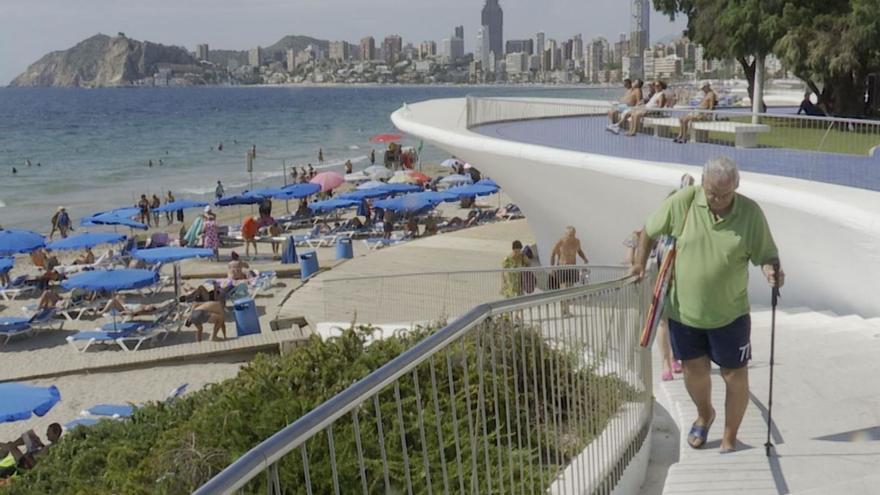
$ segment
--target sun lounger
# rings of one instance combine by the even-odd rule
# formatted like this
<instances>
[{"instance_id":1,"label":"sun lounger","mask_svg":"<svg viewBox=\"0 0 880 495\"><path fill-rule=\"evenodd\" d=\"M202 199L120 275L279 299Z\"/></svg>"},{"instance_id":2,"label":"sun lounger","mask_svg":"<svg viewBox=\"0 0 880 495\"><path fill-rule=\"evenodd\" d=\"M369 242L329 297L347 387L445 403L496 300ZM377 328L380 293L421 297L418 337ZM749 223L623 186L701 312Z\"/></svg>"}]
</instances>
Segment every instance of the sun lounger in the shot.
<instances>
[{"instance_id":1,"label":"sun lounger","mask_svg":"<svg viewBox=\"0 0 880 495\"><path fill-rule=\"evenodd\" d=\"M180 307L175 305L154 321L113 322L106 324L99 329L91 331L82 331L67 337L67 342L79 352L84 352L94 344L117 345L123 350L129 352L137 351L146 343L166 338L171 329L179 329L182 324L180 317Z\"/></svg>"},{"instance_id":2,"label":"sun lounger","mask_svg":"<svg viewBox=\"0 0 880 495\"><path fill-rule=\"evenodd\" d=\"M98 423L101 419L111 419L120 420L130 418L139 406L128 404L123 405L107 404L99 404L84 410L80 413L82 417L64 424L64 429L69 430L78 426L91 426ZM188 382L172 389L166 398L164 403L170 403L183 395L188 387Z\"/></svg>"},{"instance_id":3,"label":"sun lounger","mask_svg":"<svg viewBox=\"0 0 880 495\"><path fill-rule=\"evenodd\" d=\"M4 338L3 345L7 344L13 337L29 335L36 331L43 330L58 330L62 328L64 321L63 319L58 324L54 319L57 312L53 309L45 309L37 312L29 317L8 317L0 318L0 338Z\"/></svg>"},{"instance_id":4,"label":"sun lounger","mask_svg":"<svg viewBox=\"0 0 880 495\"><path fill-rule=\"evenodd\" d=\"M361 240L369 250L377 250L382 248L400 243L409 240L408 235L403 237L393 237L390 239L386 239L382 237L374 237Z\"/></svg>"},{"instance_id":5,"label":"sun lounger","mask_svg":"<svg viewBox=\"0 0 880 495\"><path fill-rule=\"evenodd\" d=\"M27 284L27 276L22 275L13 279L8 286L0 286L0 297L7 301L16 299L18 297L34 292L36 288L32 285Z\"/></svg>"},{"instance_id":6,"label":"sun lounger","mask_svg":"<svg viewBox=\"0 0 880 495\"><path fill-rule=\"evenodd\" d=\"M59 314L69 321L79 321L83 315L89 312L99 312L106 304L107 300L103 298L89 299L90 293L79 289L74 289L67 298L62 301L58 309Z\"/></svg>"}]
</instances>

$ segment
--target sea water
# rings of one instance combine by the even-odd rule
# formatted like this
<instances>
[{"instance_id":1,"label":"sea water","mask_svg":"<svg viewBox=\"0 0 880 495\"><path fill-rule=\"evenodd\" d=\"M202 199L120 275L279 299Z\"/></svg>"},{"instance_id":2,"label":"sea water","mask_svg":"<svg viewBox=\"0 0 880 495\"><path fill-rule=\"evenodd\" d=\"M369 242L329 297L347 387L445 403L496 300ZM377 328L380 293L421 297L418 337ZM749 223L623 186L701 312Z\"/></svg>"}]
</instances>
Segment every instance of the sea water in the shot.
<instances>
[{"instance_id":1,"label":"sea water","mask_svg":"<svg viewBox=\"0 0 880 495\"><path fill-rule=\"evenodd\" d=\"M385 145L369 143L372 135L395 131L388 117L403 104L430 99L482 95L550 96L610 99L616 92L584 88L548 89L508 87L412 86L386 86L382 87L221 87L110 89L0 89L0 226L47 230L52 213L63 204L75 219L92 213L135 203L139 196L173 192L177 199L211 200L217 180L222 180L228 196L251 187L283 186L285 173L293 165L340 170L347 159L359 170L369 165L368 154L375 148L379 162ZM425 144L422 161L441 162L447 155L438 149ZM252 175L246 171L246 153L256 145L257 155ZM418 146L419 141L405 137L402 144ZM322 147L325 161L319 165L317 153Z\"/></svg>"}]
</instances>

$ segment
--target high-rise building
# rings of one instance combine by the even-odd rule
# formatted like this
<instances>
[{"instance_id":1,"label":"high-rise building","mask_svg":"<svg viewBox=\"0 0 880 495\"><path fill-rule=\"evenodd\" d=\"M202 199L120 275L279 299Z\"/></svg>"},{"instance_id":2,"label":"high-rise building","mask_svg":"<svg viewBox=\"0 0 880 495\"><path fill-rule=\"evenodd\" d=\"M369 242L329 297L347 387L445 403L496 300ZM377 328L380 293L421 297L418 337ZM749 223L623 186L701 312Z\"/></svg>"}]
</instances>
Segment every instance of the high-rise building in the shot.
<instances>
[{"instance_id":1,"label":"high-rise building","mask_svg":"<svg viewBox=\"0 0 880 495\"><path fill-rule=\"evenodd\" d=\"M583 38L581 34L576 34L573 39L573 52L572 59L579 63L583 61L584 55L584 47Z\"/></svg>"},{"instance_id":2,"label":"high-rise building","mask_svg":"<svg viewBox=\"0 0 880 495\"><path fill-rule=\"evenodd\" d=\"M543 62L545 47L545 32L537 32L535 38L535 54L539 55L541 62L541 69L543 69Z\"/></svg>"},{"instance_id":3,"label":"high-rise building","mask_svg":"<svg viewBox=\"0 0 880 495\"><path fill-rule=\"evenodd\" d=\"M509 40L505 42L505 53L509 54L512 53L524 53L528 55L531 55L535 53L534 44L534 39L523 39L521 40Z\"/></svg>"},{"instance_id":4,"label":"high-rise building","mask_svg":"<svg viewBox=\"0 0 880 495\"><path fill-rule=\"evenodd\" d=\"M395 64L401 60L402 44L402 38L398 35L388 35L384 40L382 46L382 55L387 64Z\"/></svg>"},{"instance_id":5,"label":"high-rise building","mask_svg":"<svg viewBox=\"0 0 880 495\"><path fill-rule=\"evenodd\" d=\"M464 27L460 25L454 28L454 36L452 37L458 37L456 38L464 39Z\"/></svg>"},{"instance_id":6,"label":"high-rise building","mask_svg":"<svg viewBox=\"0 0 880 495\"><path fill-rule=\"evenodd\" d=\"M474 56L476 60L480 62L484 73L493 71L489 64L490 44L489 31L488 26L480 26L477 30L476 45L474 51Z\"/></svg>"},{"instance_id":7,"label":"high-rise building","mask_svg":"<svg viewBox=\"0 0 880 495\"><path fill-rule=\"evenodd\" d=\"M547 41L545 45L545 49L543 57L542 66L543 70L547 71L551 71L556 70L558 61L557 54L557 46L556 41L551 39Z\"/></svg>"},{"instance_id":8,"label":"high-rise building","mask_svg":"<svg viewBox=\"0 0 880 495\"><path fill-rule=\"evenodd\" d=\"M376 50L375 39L371 36L361 39L360 44L360 54L361 60L365 61L376 60Z\"/></svg>"},{"instance_id":9,"label":"high-rise building","mask_svg":"<svg viewBox=\"0 0 880 495\"><path fill-rule=\"evenodd\" d=\"M255 67L259 67L262 63L262 51L261 47L257 47L249 49L248 60L248 65Z\"/></svg>"},{"instance_id":10,"label":"high-rise building","mask_svg":"<svg viewBox=\"0 0 880 495\"><path fill-rule=\"evenodd\" d=\"M437 56L437 44L433 41L424 41L420 43L418 53L420 59L425 59L429 57Z\"/></svg>"},{"instance_id":11,"label":"high-rise building","mask_svg":"<svg viewBox=\"0 0 880 495\"><path fill-rule=\"evenodd\" d=\"M606 64L605 55L605 49L607 42L602 36L591 41L588 45L585 57L585 76L588 81L596 83L600 82L600 74L604 69Z\"/></svg>"},{"instance_id":12,"label":"high-rise building","mask_svg":"<svg viewBox=\"0 0 880 495\"><path fill-rule=\"evenodd\" d=\"M196 58L200 61L205 61L209 60L209 46L206 42L205 44L198 44L196 51Z\"/></svg>"},{"instance_id":13,"label":"high-rise building","mask_svg":"<svg viewBox=\"0 0 880 495\"><path fill-rule=\"evenodd\" d=\"M643 72L641 57L646 49L650 46L650 12L651 14L650 0L632 0L631 7L630 67L630 72L637 77L641 76Z\"/></svg>"},{"instance_id":14,"label":"high-rise building","mask_svg":"<svg viewBox=\"0 0 880 495\"><path fill-rule=\"evenodd\" d=\"M331 60L342 61L347 61L350 57L350 50L349 43L345 41L331 41L329 44L329 57Z\"/></svg>"},{"instance_id":15,"label":"high-rise building","mask_svg":"<svg viewBox=\"0 0 880 495\"><path fill-rule=\"evenodd\" d=\"M291 48L286 51L286 61L287 71L291 73L295 72L296 66L296 53L294 49Z\"/></svg>"},{"instance_id":16,"label":"high-rise building","mask_svg":"<svg viewBox=\"0 0 880 495\"><path fill-rule=\"evenodd\" d=\"M447 58L450 63L456 61L464 56L464 41L460 38L455 37L451 38L443 39L443 55Z\"/></svg>"},{"instance_id":17,"label":"high-rise building","mask_svg":"<svg viewBox=\"0 0 880 495\"><path fill-rule=\"evenodd\" d=\"M490 52L494 52L500 56L503 52L503 12L497 0L487 0L482 10L481 17L481 26L488 26L489 40L490 44L489 48Z\"/></svg>"},{"instance_id":18,"label":"high-rise building","mask_svg":"<svg viewBox=\"0 0 880 495\"><path fill-rule=\"evenodd\" d=\"M505 58L507 73L512 75L528 71L528 61L529 55L524 52L520 51L518 52L508 53Z\"/></svg>"}]
</instances>

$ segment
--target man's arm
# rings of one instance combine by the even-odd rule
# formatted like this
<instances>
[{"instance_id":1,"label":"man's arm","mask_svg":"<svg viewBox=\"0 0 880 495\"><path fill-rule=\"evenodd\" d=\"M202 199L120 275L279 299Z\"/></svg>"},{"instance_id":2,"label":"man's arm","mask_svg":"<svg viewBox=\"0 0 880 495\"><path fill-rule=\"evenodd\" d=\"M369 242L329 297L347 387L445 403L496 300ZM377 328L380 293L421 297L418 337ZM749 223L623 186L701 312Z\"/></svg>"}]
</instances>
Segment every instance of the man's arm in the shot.
<instances>
[{"instance_id":1,"label":"man's arm","mask_svg":"<svg viewBox=\"0 0 880 495\"><path fill-rule=\"evenodd\" d=\"M647 233L643 230L639 235L638 246L629 275L633 275L640 279L644 276L646 266L650 253L656 244L656 241L648 237Z\"/></svg>"},{"instance_id":2,"label":"man's arm","mask_svg":"<svg viewBox=\"0 0 880 495\"><path fill-rule=\"evenodd\" d=\"M587 258L582 249L580 242L578 242L578 247L577 254L583 259L585 264L588 264L589 262Z\"/></svg>"},{"instance_id":3,"label":"man's arm","mask_svg":"<svg viewBox=\"0 0 880 495\"><path fill-rule=\"evenodd\" d=\"M555 244L551 254L551 266L555 266L558 258L559 258L560 254L562 241L560 240Z\"/></svg>"}]
</instances>

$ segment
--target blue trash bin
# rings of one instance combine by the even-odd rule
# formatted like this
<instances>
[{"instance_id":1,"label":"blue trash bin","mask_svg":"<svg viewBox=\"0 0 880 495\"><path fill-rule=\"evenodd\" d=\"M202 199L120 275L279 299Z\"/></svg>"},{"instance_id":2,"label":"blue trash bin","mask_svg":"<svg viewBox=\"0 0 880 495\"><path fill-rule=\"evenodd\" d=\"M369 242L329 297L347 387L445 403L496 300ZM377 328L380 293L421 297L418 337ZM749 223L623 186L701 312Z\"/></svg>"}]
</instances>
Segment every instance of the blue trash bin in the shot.
<instances>
[{"instance_id":1,"label":"blue trash bin","mask_svg":"<svg viewBox=\"0 0 880 495\"><path fill-rule=\"evenodd\" d=\"M336 260L345 259L353 259L353 250L352 243L350 238L344 237L346 238L339 238L336 243Z\"/></svg>"},{"instance_id":2,"label":"blue trash bin","mask_svg":"<svg viewBox=\"0 0 880 495\"><path fill-rule=\"evenodd\" d=\"M252 298L249 297L235 300L233 304L236 327L238 336L256 334L260 334L260 325L255 303Z\"/></svg>"},{"instance_id":3,"label":"blue trash bin","mask_svg":"<svg viewBox=\"0 0 880 495\"><path fill-rule=\"evenodd\" d=\"M288 236L283 249L281 263L284 264L294 264L297 262L297 258L296 243L293 236Z\"/></svg>"},{"instance_id":4,"label":"blue trash bin","mask_svg":"<svg viewBox=\"0 0 880 495\"><path fill-rule=\"evenodd\" d=\"M319 266L317 256L315 252L308 252L300 255L301 280L305 280L316 274L318 272Z\"/></svg>"}]
</instances>

